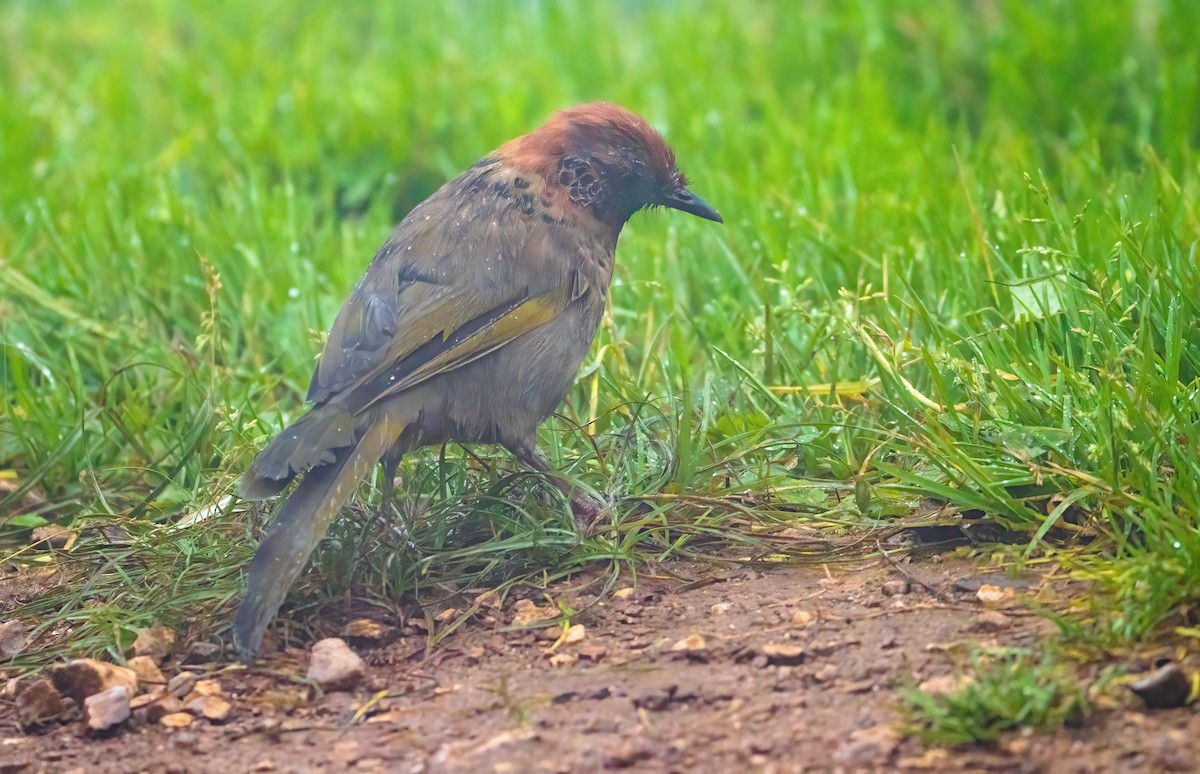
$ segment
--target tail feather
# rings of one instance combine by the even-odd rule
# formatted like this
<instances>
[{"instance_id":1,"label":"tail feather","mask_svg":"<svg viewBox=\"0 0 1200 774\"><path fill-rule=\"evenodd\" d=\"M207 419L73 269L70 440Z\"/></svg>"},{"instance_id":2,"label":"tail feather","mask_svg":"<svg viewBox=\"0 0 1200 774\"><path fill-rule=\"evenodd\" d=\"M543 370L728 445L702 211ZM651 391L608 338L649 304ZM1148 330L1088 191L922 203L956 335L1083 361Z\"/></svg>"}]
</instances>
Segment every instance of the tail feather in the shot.
<instances>
[{"instance_id":1,"label":"tail feather","mask_svg":"<svg viewBox=\"0 0 1200 774\"><path fill-rule=\"evenodd\" d=\"M257 550L249 569L246 595L238 610L234 624L234 641L246 662L252 661L259 648L266 627L275 616L288 591L332 521L363 479L402 432L406 423L385 413L367 427L362 436L348 449L343 450L329 463L314 468L305 474L301 482L279 510L268 534Z\"/></svg>"},{"instance_id":2,"label":"tail feather","mask_svg":"<svg viewBox=\"0 0 1200 774\"><path fill-rule=\"evenodd\" d=\"M298 475L315 468L336 465L339 458L346 455L345 449L355 444L356 421L343 406L327 405L315 408L279 433L255 458L249 469L244 473L239 486L239 495L245 499L257 500L277 495Z\"/></svg>"}]
</instances>

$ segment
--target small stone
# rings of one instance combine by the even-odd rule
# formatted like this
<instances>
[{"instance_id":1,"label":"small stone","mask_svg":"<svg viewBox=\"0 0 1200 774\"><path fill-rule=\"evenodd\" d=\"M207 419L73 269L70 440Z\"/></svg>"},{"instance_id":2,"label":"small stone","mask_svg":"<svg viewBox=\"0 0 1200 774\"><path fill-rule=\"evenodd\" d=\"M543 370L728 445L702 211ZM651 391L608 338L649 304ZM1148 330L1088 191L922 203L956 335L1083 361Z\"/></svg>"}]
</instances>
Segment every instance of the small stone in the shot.
<instances>
[{"instance_id":1,"label":"small stone","mask_svg":"<svg viewBox=\"0 0 1200 774\"><path fill-rule=\"evenodd\" d=\"M202 716L211 721L219 723L227 719L231 709L229 702L217 696L198 696L185 703L185 710L197 716Z\"/></svg>"},{"instance_id":2,"label":"small stone","mask_svg":"<svg viewBox=\"0 0 1200 774\"><path fill-rule=\"evenodd\" d=\"M565 644L574 644L583 641L586 637L586 627L582 624L574 624L568 628L564 635L563 640Z\"/></svg>"},{"instance_id":3,"label":"small stone","mask_svg":"<svg viewBox=\"0 0 1200 774\"><path fill-rule=\"evenodd\" d=\"M71 531L58 525L48 524L31 530L30 547L40 550L57 550L65 548L68 544L72 535Z\"/></svg>"},{"instance_id":4,"label":"small stone","mask_svg":"<svg viewBox=\"0 0 1200 774\"><path fill-rule=\"evenodd\" d=\"M218 659L221 649L220 645L214 643L202 642L193 642L188 648L182 659L182 663L188 665L202 664L214 662Z\"/></svg>"},{"instance_id":5,"label":"small stone","mask_svg":"<svg viewBox=\"0 0 1200 774\"><path fill-rule=\"evenodd\" d=\"M252 772L270 772L276 770L276 764L270 759L264 758L253 764L250 770Z\"/></svg>"},{"instance_id":6,"label":"small stone","mask_svg":"<svg viewBox=\"0 0 1200 774\"><path fill-rule=\"evenodd\" d=\"M1012 588L1002 588L994 585L986 584L982 584L976 593L977 599L986 606L993 608L998 608L1011 606L1015 597L1015 593Z\"/></svg>"},{"instance_id":7,"label":"small stone","mask_svg":"<svg viewBox=\"0 0 1200 774\"><path fill-rule=\"evenodd\" d=\"M792 625L797 628L804 628L810 625L814 621L814 616L809 612L805 610L795 610L792 615Z\"/></svg>"},{"instance_id":8,"label":"small stone","mask_svg":"<svg viewBox=\"0 0 1200 774\"><path fill-rule=\"evenodd\" d=\"M1006 629L1011 625L1012 619L1008 616L996 610L988 610L981 613L977 616L973 627L976 631L983 632L994 632Z\"/></svg>"},{"instance_id":9,"label":"small stone","mask_svg":"<svg viewBox=\"0 0 1200 774\"><path fill-rule=\"evenodd\" d=\"M720 616L726 614L732 608L732 604L728 602L720 602L712 605L710 609L710 615L714 616Z\"/></svg>"},{"instance_id":10,"label":"small stone","mask_svg":"<svg viewBox=\"0 0 1200 774\"><path fill-rule=\"evenodd\" d=\"M139 710L139 718L148 723L158 723L165 716L183 712L183 703L178 697L167 695Z\"/></svg>"},{"instance_id":11,"label":"small stone","mask_svg":"<svg viewBox=\"0 0 1200 774\"><path fill-rule=\"evenodd\" d=\"M194 719L193 716L185 712L176 712L161 716L158 721L159 724L168 728L184 728L191 725Z\"/></svg>"},{"instance_id":12,"label":"small stone","mask_svg":"<svg viewBox=\"0 0 1200 774\"><path fill-rule=\"evenodd\" d=\"M361 658L350 649L343 640L336 638L328 638L318 642L313 646L307 676L309 680L327 691L350 691L364 678L365 666Z\"/></svg>"},{"instance_id":13,"label":"small stone","mask_svg":"<svg viewBox=\"0 0 1200 774\"><path fill-rule=\"evenodd\" d=\"M25 728L46 723L63 714L67 708L62 696L48 678L40 676L17 681L14 690L14 700L16 705L18 720L21 726Z\"/></svg>"},{"instance_id":14,"label":"small stone","mask_svg":"<svg viewBox=\"0 0 1200 774\"><path fill-rule=\"evenodd\" d=\"M805 656L805 651L803 647L796 645L776 643L769 643L763 647L762 651L765 656L769 665L784 666L795 666L803 663Z\"/></svg>"},{"instance_id":15,"label":"small stone","mask_svg":"<svg viewBox=\"0 0 1200 774\"><path fill-rule=\"evenodd\" d=\"M209 679L210 680L200 680L196 682L192 690L184 700L186 702L198 697L221 697L223 693L220 683L218 681Z\"/></svg>"},{"instance_id":16,"label":"small stone","mask_svg":"<svg viewBox=\"0 0 1200 774\"><path fill-rule=\"evenodd\" d=\"M167 683L167 690L170 695L177 698L182 698L191 693L197 682L197 676L193 673L189 671L183 671L173 676Z\"/></svg>"},{"instance_id":17,"label":"small stone","mask_svg":"<svg viewBox=\"0 0 1200 774\"><path fill-rule=\"evenodd\" d=\"M139 694L131 699L130 704L131 708L135 713L139 710L155 702L160 700L166 696L165 688L159 687L152 692Z\"/></svg>"},{"instance_id":18,"label":"small stone","mask_svg":"<svg viewBox=\"0 0 1200 774\"><path fill-rule=\"evenodd\" d=\"M623 600L628 599L634 593L634 589L630 587L615 590L612 595L614 599Z\"/></svg>"},{"instance_id":19,"label":"small stone","mask_svg":"<svg viewBox=\"0 0 1200 774\"><path fill-rule=\"evenodd\" d=\"M908 580L902 579L894 579L882 583L882 591L885 596L901 596L909 593L911 589L911 585Z\"/></svg>"},{"instance_id":20,"label":"small stone","mask_svg":"<svg viewBox=\"0 0 1200 774\"><path fill-rule=\"evenodd\" d=\"M918 688L921 692L932 695L941 695L953 693L970 684L974 680L968 675L957 676L948 674L932 677L920 683Z\"/></svg>"},{"instance_id":21,"label":"small stone","mask_svg":"<svg viewBox=\"0 0 1200 774\"><path fill-rule=\"evenodd\" d=\"M373 648L382 647L394 641L399 635L398 629L371 619L361 618L350 621L342 630L342 636L351 646L366 648Z\"/></svg>"},{"instance_id":22,"label":"small stone","mask_svg":"<svg viewBox=\"0 0 1200 774\"><path fill-rule=\"evenodd\" d=\"M1175 662L1167 662L1153 672L1128 685L1130 690L1141 698L1148 709L1160 709L1180 707L1188 703L1192 688L1192 678Z\"/></svg>"},{"instance_id":23,"label":"small stone","mask_svg":"<svg viewBox=\"0 0 1200 774\"><path fill-rule=\"evenodd\" d=\"M704 637L697 633L692 633L674 643L670 649L674 652L698 652L706 650L707 646Z\"/></svg>"},{"instance_id":24,"label":"small stone","mask_svg":"<svg viewBox=\"0 0 1200 774\"><path fill-rule=\"evenodd\" d=\"M106 731L126 721L131 716L130 697L130 690L124 685L116 685L104 691L90 695L84 701L84 717L86 724L91 730L99 732Z\"/></svg>"},{"instance_id":25,"label":"small stone","mask_svg":"<svg viewBox=\"0 0 1200 774\"><path fill-rule=\"evenodd\" d=\"M561 612L555 605L539 606L535 605L531 600L523 599L516 602L512 626L526 627L553 620L561 616Z\"/></svg>"},{"instance_id":26,"label":"small stone","mask_svg":"<svg viewBox=\"0 0 1200 774\"><path fill-rule=\"evenodd\" d=\"M58 691L80 703L90 696L121 686L125 688L129 697L136 695L138 688L138 678L135 672L128 668L92 659L77 659L51 669L48 674Z\"/></svg>"},{"instance_id":27,"label":"small stone","mask_svg":"<svg viewBox=\"0 0 1200 774\"><path fill-rule=\"evenodd\" d=\"M16 618L0 624L0 661L5 661L13 658L23 651L26 645L29 632L28 627Z\"/></svg>"},{"instance_id":28,"label":"small stone","mask_svg":"<svg viewBox=\"0 0 1200 774\"><path fill-rule=\"evenodd\" d=\"M607 648L603 645L594 643L585 645L577 649L577 653L580 658L595 662L599 662L607 653Z\"/></svg>"},{"instance_id":29,"label":"small stone","mask_svg":"<svg viewBox=\"0 0 1200 774\"><path fill-rule=\"evenodd\" d=\"M136 656L128 660L127 665L138 677L139 684L153 686L165 686L167 681L156 662L150 656Z\"/></svg>"},{"instance_id":30,"label":"small stone","mask_svg":"<svg viewBox=\"0 0 1200 774\"><path fill-rule=\"evenodd\" d=\"M153 660L155 664L161 665L173 648L175 640L175 632L162 626L153 626L137 630L137 635L131 649L135 657L147 657Z\"/></svg>"},{"instance_id":31,"label":"small stone","mask_svg":"<svg viewBox=\"0 0 1200 774\"><path fill-rule=\"evenodd\" d=\"M577 655L570 653L559 652L551 655L549 659L550 664L556 668L560 668L573 665L577 662L579 657Z\"/></svg>"}]
</instances>

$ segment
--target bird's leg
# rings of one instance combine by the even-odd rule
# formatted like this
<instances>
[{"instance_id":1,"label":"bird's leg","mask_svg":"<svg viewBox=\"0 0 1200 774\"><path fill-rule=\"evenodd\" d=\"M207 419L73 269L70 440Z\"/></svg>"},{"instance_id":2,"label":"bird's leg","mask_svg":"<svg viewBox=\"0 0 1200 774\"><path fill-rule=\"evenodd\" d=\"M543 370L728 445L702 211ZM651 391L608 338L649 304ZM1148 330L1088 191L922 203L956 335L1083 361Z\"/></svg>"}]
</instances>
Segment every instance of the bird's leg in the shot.
<instances>
[{"instance_id":1,"label":"bird's leg","mask_svg":"<svg viewBox=\"0 0 1200 774\"><path fill-rule=\"evenodd\" d=\"M572 511L576 521L582 531L586 532L600 515L601 505L594 499L580 492L574 491L572 484L551 467L529 442L504 445L517 459L535 470L547 476L570 500Z\"/></svg>"},{"instance_id":2,"label":"bird's leg","mask_svg":"<svg viewBox=\"0 0 1200 774\"><path fill-rule=\"evenodd\" d=\"M395 509L395 479L403 454L389 450L379 461L382 471L381 494L379 512L379 516L385 525L394 529L398 532L401 539L407 539L409 532L407 522L403 521L397 526L394 521Z\"/></svg>"}]
</instances>

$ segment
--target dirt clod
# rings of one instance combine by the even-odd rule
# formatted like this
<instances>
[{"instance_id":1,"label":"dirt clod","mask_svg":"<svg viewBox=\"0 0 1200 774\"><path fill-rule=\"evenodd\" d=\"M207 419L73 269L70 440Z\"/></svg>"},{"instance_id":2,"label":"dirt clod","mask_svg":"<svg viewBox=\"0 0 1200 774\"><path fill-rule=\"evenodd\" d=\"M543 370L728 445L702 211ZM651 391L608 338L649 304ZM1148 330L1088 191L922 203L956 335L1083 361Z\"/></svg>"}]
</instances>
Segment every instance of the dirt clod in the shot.
<instances>
[{"instance_id":1,"label":"dirt clod","mask_svg":"<svg viewBox=\"0 0 1200 774\"><path fill-rule=\"evenodd\" d=\"M351 650L345 642L339 638L328 638L313 645L307 678L325 691L349 691L356 687L365 676L365 665L361 658Z\"/></svg>"},{"instance_id":2,"label":"dirt clod","mask_svg":"<svg viewBox=\"0 0 1200 774\"><path fill-rule=\"evenodd\" d=\"M351 646L362 648L371 648L382 647L392 642L399 636L399 632L396 628L371 619L361 618L350 621L343 627L342 634L343 639Z\"/></svg>"},{"instance_id":3,"label":"dirt clod","mask_svg":"<svg viewBox=\"0 0 1200 774\"><path fill-rule=\"evenodd\" d=\"M901 596L909 593L911 589L911 584L906 579L894 579L883 582L882 591L885 596Z\"/></svg>"},{"instance_id":4,"label":"dirt clod","mask_svg":"<svg viewBox=\"0 0 1200 774\"><path fill-rule=\"evenodd\" d=\"M49 679L41 676L21 680L17 682L14 690L18 719L21 726L26 728L48 722L61 716L68 708L62 696Z\"/></svg>"},{"instance_id":5,"label":"dirt clod","mask_svg":"<svg viewBox=\"0 0 1200 774\"><path fill-rule=\"evenodd\" d=\"M16 619L12 619L0 625L0 661L8 660L18 655L26 646L29 630L24 623Z\"/></svg>"},{"instance_id":6,"label":"dirt clod","mask_svg":"<svg viewBox=\"0 0 1200 774\"><path fill-rule=\"evenodd\" d=\"M763 646L762 651L769 665L780 666L795 666L803 663L805 658L805 649L799 645L779 643L769 643Z\"/></svg>"},{"instance_id":7,"label":"dirt clod","mask_svg":"<svg viewBox=\"0 0 1200 774\"><path fill-rule=\"evenodd\" d=\"M128 668L92 659L76 659L65 664L51 668L48 673L51 680L60 693L80 703L91 696L119 686L124 687L127 693L126 701L138 692L138 678L136 673Z\"/></svg>"}]
</instances>

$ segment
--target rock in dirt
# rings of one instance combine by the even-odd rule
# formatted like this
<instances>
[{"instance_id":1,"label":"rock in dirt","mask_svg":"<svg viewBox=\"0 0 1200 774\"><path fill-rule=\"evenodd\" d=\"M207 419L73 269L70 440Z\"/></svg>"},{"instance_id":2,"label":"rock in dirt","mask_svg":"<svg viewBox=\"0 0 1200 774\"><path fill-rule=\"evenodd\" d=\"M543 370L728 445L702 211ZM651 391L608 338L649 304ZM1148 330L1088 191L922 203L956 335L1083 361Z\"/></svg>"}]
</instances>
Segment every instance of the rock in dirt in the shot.
<instances>
[{"instance_id":1,"label":"rock in dirt","mask_svg":"<svg viewBox=\"0 0 1200 774\"><path fill-rule=\"evenodd\" d=\"M701 652L705 650L707 646L704 637L697 633L692 633L674 643L670 649L674 652L681 652L690 653Z\"/></svg>"},{"instance_id":2,"label":"rock in dirt","mask_svg":"<svg viewBox=\"0 0 1200 774\"><path fill-rule=\"evenodd\" d=\"M834 756L836 762L852 770L862 770L882 766L898 747L899 737L895 731L886 725L877 725L868 728L856 730L850 735L850 739L839 747Z\"/></svg>"},{"instance_id":3,"label":"rock in dirt","mask_svg":"<svg viewBox=\"0 0 1200 774\"><path fill-rule=\"evenodd\" d=\"M1157 709L1181 707L1188 703L1192 690L1192 678L1175 662L1168 662L1153 672L1130 684L1130 690L1140 697L1148 709Z\"/></svg>"},{"instance_id":4,"label":"rock in dirt","mask_svg":"<svg viewBox=\"0 0 1200 774\"><path fill-rule=\"evenodd\" d=\"M992 633L1006 629L1011 626L1012 619L1003 613L995 610L987 610L977 616L973 627L975 631Z\"/></svg>"},{"instance_id":5,"label":"rock in dirt","mask_svg":"<svg viewBox=\"0 0 1200 774\"><path fill-rule=\"evenodd\" d=\"M338 638L328 638L318 642L313 646L307 678L325 691L351 691L364 678L365 666L361 658L350 649L344 641Z\"/></svg>"},{"instance_id":6,"label":"rock in dirt","mask_svg":"<svg viewBox=\"0 0 1200 774\"><path fill-rule=\"evenodd\" d=\"M795 610L792 615L792 625L797 628L804 628L810 625L814 619L813 614L805 610Z\"/></svg>"},{"instance_id":7,"label":"rock in dirt","mask_svg":"<svg viewBox=\"0 0 1200 774\"><path fill-rule=\"evenodd\" d=\"M805 656L805 651L803 647L796 645L776 643L769 643L761 649L769 665L784 666L795 666L803 663Z\"/></svg>"},{"instance_id":8,"label":"rock in dirt","mask_svg":"<svg viewBox=\"0 0 1200 774\"><path fill-rule=\"evenodd\" d=\"M220 683L217 680L200 680L195 683L192 689L183 700L186 703L198 697L220 697L223 693Z\"/></svg>"},{"instance_id":9,"label":"rock in dirt","mask_svg":"<svg viewBox=\"0 0 1200 774\"><path fill-rule=\"evenodd\" d=\"M982 584L976 593L977 599L986 606L990 608L1002 608L1011 606L1014 602L1015 597L1015 593L1012 588L1004 587L1004 588L988 584Z\"/></svg>"},{"instance_id":10,"label":"rock in dirt","mask_svg":"<svg viewBox=\"0 0 1200 774\"><path fill-rule=\"evenodd\" d=\"M924 693L932 695L941 695L954 693L973 682L973 678L969 675L951 675L947 674L930 678L918 684L918 690Z\"/></svg>"},{"instance_id":11,"label":"rock in dirt","mask_svg":"<svg viewBox=\"0 0 1200 774\"><path fill-rule=\"evenodd\" d=\"M197 677L193 672L187 671L183 671L173 676L167 683L167 692L172 696L181 699L191 693L197 684Z\"/></svg>"},{"instance_id":12,"label":"rock in dirt","mask_svg":"<svg viewBox=\"0 0 1200 774\"><path fill-rule=\"evenodd\" d=\"M0 661L8 660L16 656L23 651L26 646L29 630L25 624L15 618L0 625Z\"/></svg>"},{"instance_id":13,"label":"rock in dirt","mask_svg":"<svg viewBox=\"0 0 1200 774\"><path fill-rule=\"evenodd\" d=\"M175 640L175 632L162 626L153 626L137 630L137 636L132 646L132 650L135 657L146 657L152 659L156 665L161 665L173 648Z\"/></svg>"},{"instance_id":14,"label":"rock in dirt","mask_svg":"<svg viewBox=\"0 0 1200 774\"><path fill-rule=\"evenodd\" d=\"M65 548L68 544L72 535L71 531L58 525L48 524L31 530L30 547L41 550L57 550Z\"/></svg>"},{"instance_id":15,"label":"rock in dirt","mask_svg":"<svg viewBox=\"0 0 1200 774\"><path fill-rule=\"evenodd\" d=\"M26 728L43 724L59 717L68 709L62 696L49 679L45 677L34 677L32 678L19 680L14 687L14 701L20 725Z\"/></svg>"},{"instance_id":16,"label":"rock in dirt","mask_svg":"<svg viewBox=\"0 0 1200 774\"><path fill-rule=\"evenodd\" d=\"M885 596L899 596L907 594L912 590L909 581L901 579L894 579L882 583L882 591Z\"/></svg>"},{"instance_id":17,"label":"rock in dirt","mask_svg":"<svg viewBox=\"0 0 1200 774\"><path fill-rule=\"evenodd\" d=\"M176 697L167 695L141 706L136 706L143 697L136 697L131 703L137 717L141 721L152 724L159 723L161 719L167 715L183 712L183 702Z\"/></svg>"},{"instance_id":18,"label":"rock in dirt","mask_svg":"<svg viewBox=\"0 0 1200 774\"><path fill-rule=\"evenodd\" d=\"M153 659L148 656L136 656L128 660L127 665L137 676L140 684L145 688L149 686L166 686L167 680Z\"/></svg>"},{"instance_id":19,"label":"rock in dirt","mask_svg":"<svg viewBox=\"0 0 1200 774\"><path fill-rule=\"evenodd\" d=\"M87 725L91 730L100 732L108 730L126 721L131 715L130 699L131 691L124 685L117 685L103 691L89 696L84 700L84 718Z\"/></svg>"},{"instance_id":20,"label":"rock in dirt","mask_svg":"<svg viewBox=\"0 0 1200 774\"><path fill-rule=\"evenodd\" d=\"M219 644L204 642L193 642L189 646L182 659L182 663L186 665L190 665L210 663L217 660L220 654L221 648Z\"/></svg>"},{"instance_id":21,"label":"rock in dirt","mask_svg":"<svg viewBox=\"0 0 1200 774\"><path fill-rule=\"evenodd\" d=\"M193 716L185 712L177 712L161 716L158 721L159 724L167 728L184 728L191 725L194 720Z\"/></svg>"},{"instance_id":22,"label":"rock in dirt","mask_svg":"<svg viewBox=\"0 0 1200 774\"><path fill-rule=\"evenodd\" d=\"M219 723L224 721L228 718L231 708L230 703L218 696L198 696L186 702L184 706L186 711L194 715L204 717L213 722Z\"/></svg>"},{"instance_id":23,"label":"rock in dirt","mask_svg":"<svg viewBox=\"0 0 1200 774\"><path fill-rule=\"evenodd\" d=\"M386 646L399 637L399 632L396 628L371 619L362 618L350 621L342 630L342 638L352 646L363 648L374 648Z\"/></svg>"},{"instance_id":24,"label":"rock in dirt","mask_svg":"<svg viewBox=\"0 0 1200 774\"><path fill-rule=\"evenodd\" d=\"M560 617L561 611L554 605L539 606L527 599L523 599L516 602L512 625L518 627L526 627L554 620Z\"/></svg>"},{"instance_id":25,"label":"rock in dirt","mask_svg":"<svg viewBox=\"0 0 1200 774\"><path fill-rule=\"evenodd\" d=\"M118 687L125 687L127 694L126 701L138 692L138 676L132 669L92 659L77 659L49 670L49 677L59 692L81 703L90 696Z\"/></svg>"},{"instance_id":26,"label":"rock in dirt","mask_svg":"<svg viewBox=\"0 0 1200 774\"><path fill-rule=\"evenodd\" d=\"M584 640L587 635L586 627L582 624L574 624L569 627L562 637L565 644L575 644Z\"/></svg>"}]
</instances>

